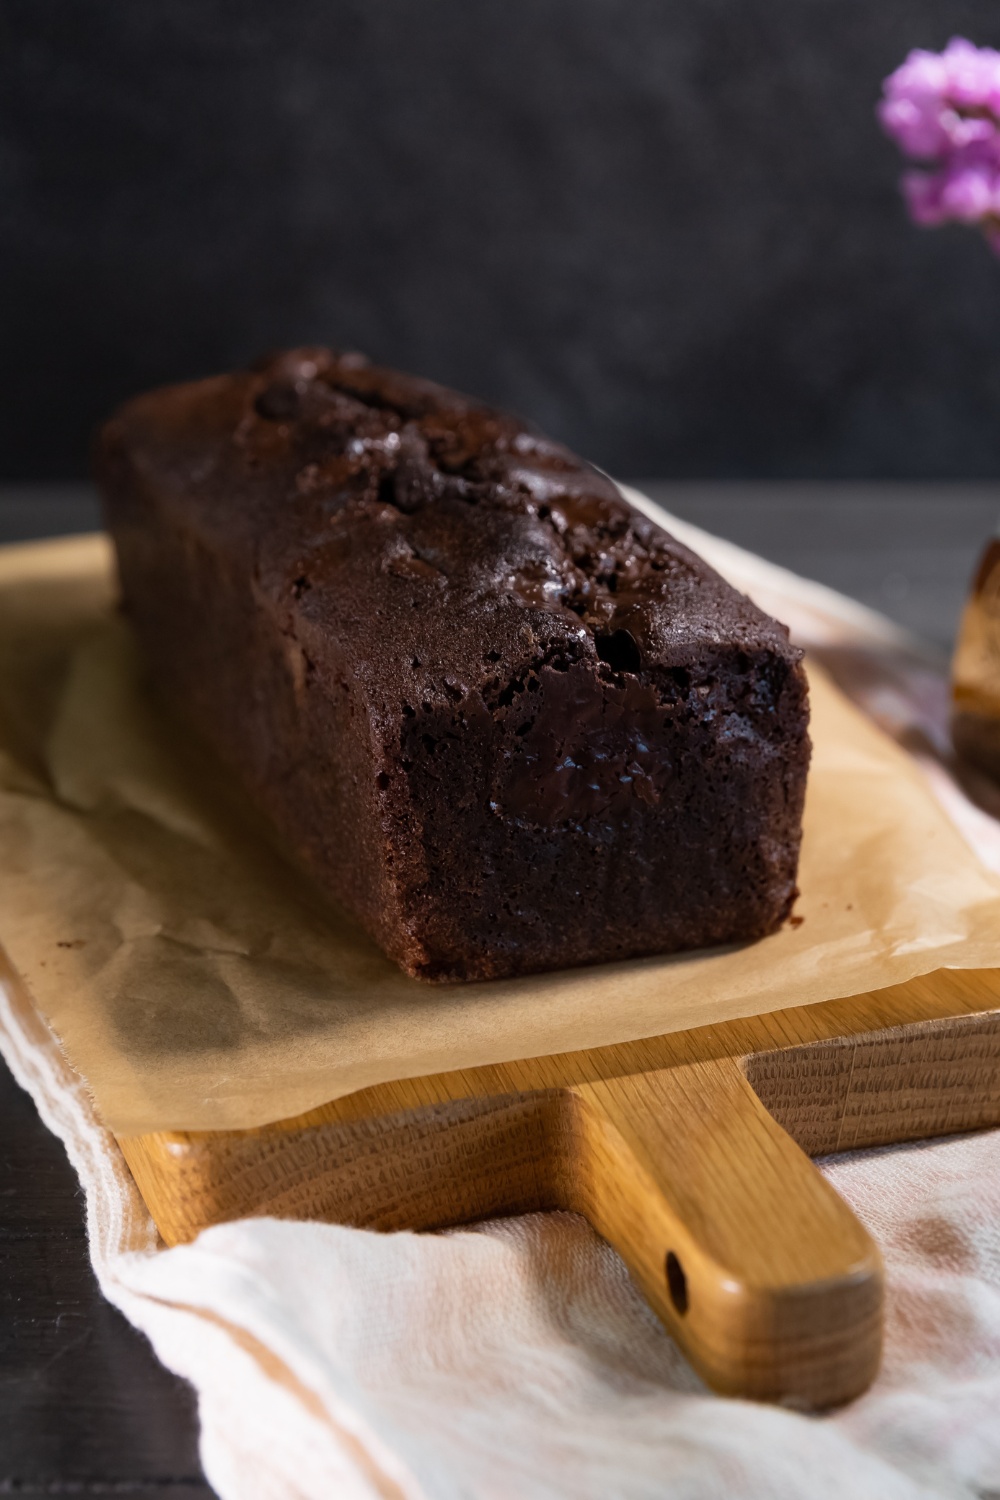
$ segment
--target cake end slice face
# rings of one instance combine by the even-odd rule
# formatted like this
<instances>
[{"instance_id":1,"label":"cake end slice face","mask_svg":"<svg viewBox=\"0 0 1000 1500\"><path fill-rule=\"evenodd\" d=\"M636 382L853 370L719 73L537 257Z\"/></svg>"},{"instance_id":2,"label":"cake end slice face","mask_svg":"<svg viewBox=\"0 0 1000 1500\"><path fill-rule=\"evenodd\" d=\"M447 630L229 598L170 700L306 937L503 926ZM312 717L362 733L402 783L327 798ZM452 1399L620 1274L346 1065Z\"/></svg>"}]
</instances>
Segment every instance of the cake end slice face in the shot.
<instances>
[{"instance_id":1,"label":"cake end slice face","mask_svg":"<svg viewBox=\"0 0 1000 1500\"><path fill-rule=\"evenodd\" d=\"M399 722L399 763L383 775L386 855L404 875L396 889L401 930L408 936L393 955L412 973L431 979L482 979L751 940L776 930L789 914L795 895L807 758L807 693L802 666L779 647L710 644L659 673L630 670L598 656L632 649L611 635L552 643L505 676L496 673L451 703L423 699Z\"/></svg>"},{"instance_id":2,"label":"cake end slice face","mask_svg":"<svg viewBox=\"0 0 1000 1500\"><path fill-rule=\"evenodd\" d=\"M152 393L127 404L102 432L97 459L109 527L117 547L124 602L158 683L230 768L292 853L409 974L428 981L477 981L755 939L779 927L794 901L809 746L806 677L785 630L730 587L699 558L629 506L605 477L516 419L429 383L319 348L280 354L249 371Z\"/></svg>"}]
</instances>

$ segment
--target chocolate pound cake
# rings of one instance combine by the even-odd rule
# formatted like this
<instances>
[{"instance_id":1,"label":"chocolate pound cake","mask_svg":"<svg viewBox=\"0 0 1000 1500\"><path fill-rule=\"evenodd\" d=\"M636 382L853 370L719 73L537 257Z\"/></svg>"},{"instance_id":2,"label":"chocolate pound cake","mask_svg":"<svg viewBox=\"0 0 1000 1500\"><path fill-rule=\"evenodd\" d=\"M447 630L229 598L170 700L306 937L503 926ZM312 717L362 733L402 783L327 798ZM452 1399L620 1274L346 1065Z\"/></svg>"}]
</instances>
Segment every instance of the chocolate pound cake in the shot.
<instances>
[{"instance_id":1,"label":"chocolate pound cake","mask_svg":"<svg viewBox=\"0 0 1000 1500\"><path fill-rule=\"evenodd\" d=\"M242 372L153 392L127 403L101 432L97 462L127 610L158 683L233 770L297 855L407 973L428 980L478 980L758 938L777 929L793 904L809 746L805 673L784 629L737 593L696 556L628 505L607 478L518 420L427 382L373 366L359 355L301 348Z\"/></svg>"}]
</instances>

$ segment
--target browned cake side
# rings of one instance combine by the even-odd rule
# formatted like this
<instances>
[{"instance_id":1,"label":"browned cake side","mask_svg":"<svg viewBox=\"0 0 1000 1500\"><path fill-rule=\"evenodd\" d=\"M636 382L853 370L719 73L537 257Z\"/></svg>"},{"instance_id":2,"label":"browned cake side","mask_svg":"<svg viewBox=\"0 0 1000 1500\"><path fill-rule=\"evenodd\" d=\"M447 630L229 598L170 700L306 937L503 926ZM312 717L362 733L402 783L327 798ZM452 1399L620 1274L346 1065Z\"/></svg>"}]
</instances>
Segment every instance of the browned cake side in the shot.
<instances>
[{"instance_id":1,"label":"browned cake side","mask_svg":"<svg viewBox=\"0 0 1000 1500\"><path fill-rule=\"evenodd\" d=\"M300 858L408 973L427 979L481 979L760 937L782 923L793 903L808 755L806 678L786 633L688 550L626 504L608 479L517 420L434 385L318 348L278 355L252 370L154 392L128 403L102 431L97 466L120 568L124 601L159 683L224 758Z\"/></svg>"}]
</instances>

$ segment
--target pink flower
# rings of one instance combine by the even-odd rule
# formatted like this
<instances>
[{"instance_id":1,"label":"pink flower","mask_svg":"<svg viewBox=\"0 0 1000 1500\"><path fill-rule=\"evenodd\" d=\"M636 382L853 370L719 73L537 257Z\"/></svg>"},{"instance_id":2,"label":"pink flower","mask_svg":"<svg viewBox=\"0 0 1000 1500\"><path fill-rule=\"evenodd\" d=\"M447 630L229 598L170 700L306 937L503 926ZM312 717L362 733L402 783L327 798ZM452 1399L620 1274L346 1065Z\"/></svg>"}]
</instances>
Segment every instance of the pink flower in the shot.
<instances>
[{"instance_id":1,"label":"pink flower","mask_svg":"<svg viewBox=\"0 0 1000 1500\"><path fill-rule=\"evenodd\" d=\"M934 160L954 148L996 139L1000 122L1000 51L977 47L962 38L953 38L941 55L916 49L884 83L884 97L877 110L884 128L906 154L914 159Z\"/></svg>"},{"instance_id":2,"label":"pink flower","mask_svg":"<svg viewBox=\"0 0 1000 1500\"><path fill-rule=\"evenodd\" d=\"M901 177L900 186L911 217L915 223L927 227L937 226L945 221L941 200L942 174L911 171Z\"/></svg>"},{"instance_id":3,"label":"pink flower","mask_svg":"<svg viewBox=\"0 0 1000 1500\"><path fill-rule=\"evenodd\" d=\"M902 189L913 220L921 225L935 225L951 221L973 224L1000 215L1000 164L987 162L967 162L959 158L951 161L938 172L907 172L902 179Z\"/></svg>"},{"instance_id":4,"label":"pink flower","mask_svg":"<svg viewBox=\"0 0 1000 1500\"><path fill-rule=\"evenodd\" d=\"M936 225L951 221L980 225L992 247L1000 254L1000 51L977 47L963 38L953 38L941 55L916 49L886 81L878 115L883 127L907 157L925 164L928 170L908 171L902 178L901 185L912 219L921 225Z\"/></svg>"}]
</instances>

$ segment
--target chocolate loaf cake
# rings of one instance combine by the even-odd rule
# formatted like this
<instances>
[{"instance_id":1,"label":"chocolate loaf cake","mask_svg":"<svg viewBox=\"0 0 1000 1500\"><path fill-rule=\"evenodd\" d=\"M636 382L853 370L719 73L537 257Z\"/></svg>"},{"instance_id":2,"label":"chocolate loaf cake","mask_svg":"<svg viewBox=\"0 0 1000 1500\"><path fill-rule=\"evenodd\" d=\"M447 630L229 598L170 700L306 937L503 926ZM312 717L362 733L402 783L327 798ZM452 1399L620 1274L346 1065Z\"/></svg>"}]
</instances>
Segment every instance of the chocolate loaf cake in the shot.
<instances>
[{"instance_id":1,"label":"chocolate loaf cake","mask_svg":"<svg viewBox=\"0 0 1000 1500\"><path fill-rule=\"evenodd\" d=\"M306 348L271 358L248 371L157 391L128 402L101 432L97 464L126 607L158 683L237 775L292 850L409 974L431 980L478 980L758 938L780 926L793 904L809 748L805 675L787 633L689 551L628 505L608 479L518 420L430 383L370 365L362 356Z\"/></svg>"}]
</instances>

